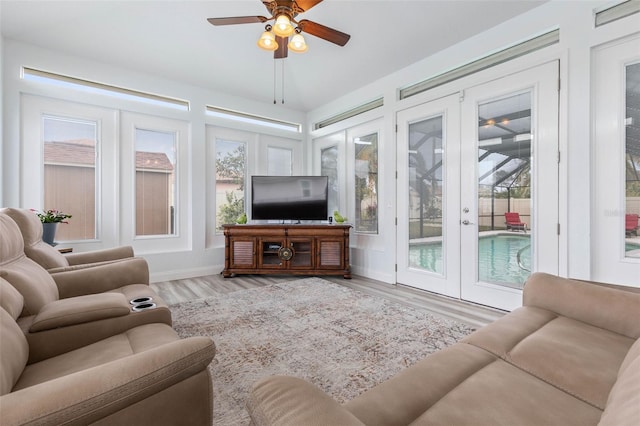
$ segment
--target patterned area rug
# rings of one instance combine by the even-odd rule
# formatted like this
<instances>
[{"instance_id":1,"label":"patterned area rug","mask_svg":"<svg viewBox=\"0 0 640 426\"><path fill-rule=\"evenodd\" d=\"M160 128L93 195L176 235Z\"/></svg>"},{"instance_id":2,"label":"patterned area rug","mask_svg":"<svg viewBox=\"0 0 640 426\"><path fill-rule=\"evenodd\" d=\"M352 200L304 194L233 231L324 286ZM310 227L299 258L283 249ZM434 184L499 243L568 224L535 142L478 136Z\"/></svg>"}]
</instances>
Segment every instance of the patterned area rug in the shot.
<instances>
[{"instance_id":1,"label":"patterned area rug","mask_svg":"<svg viewBox=\"0 0 640 426\"><path fill-rule=\"evenodd\" d=\"M317 385L341 403L351 399L433 352L452 344L471 332L470 327L423 311L359 292L318 278L307 278L261 287L171 306L174 327L182 337L201 335L211 336L216 343L217 353L210 366L214 389L214 425L248 425L249 418L244 405L251 385L262 377L273 375L289 375L303 378Z\"/></svg>"}]
</instances>

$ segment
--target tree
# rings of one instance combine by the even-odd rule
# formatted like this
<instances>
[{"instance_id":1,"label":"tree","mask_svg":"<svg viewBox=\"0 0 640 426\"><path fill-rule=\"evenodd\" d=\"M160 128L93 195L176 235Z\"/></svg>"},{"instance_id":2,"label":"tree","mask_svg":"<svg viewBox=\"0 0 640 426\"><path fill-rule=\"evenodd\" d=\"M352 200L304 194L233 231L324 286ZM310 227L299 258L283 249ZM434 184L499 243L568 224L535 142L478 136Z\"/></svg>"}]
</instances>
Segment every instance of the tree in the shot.
<instances>
[{"instance_id":1,"label":"tree","mask_svg":"<svg viewBox=\"0 0 640 426\"><path fill-rule=\"evenodd\" d=\"M225 192L226 204L220 205L217 217L218 221L218 227L222 224L235 223L238 217L245 212L244 196L245 174L245 148L244 144L238 144L237 148L224 154L218 151L216 161L216 168L217 182L222 181L236 185L236 189Z\"/></svg>"}]
</instances>

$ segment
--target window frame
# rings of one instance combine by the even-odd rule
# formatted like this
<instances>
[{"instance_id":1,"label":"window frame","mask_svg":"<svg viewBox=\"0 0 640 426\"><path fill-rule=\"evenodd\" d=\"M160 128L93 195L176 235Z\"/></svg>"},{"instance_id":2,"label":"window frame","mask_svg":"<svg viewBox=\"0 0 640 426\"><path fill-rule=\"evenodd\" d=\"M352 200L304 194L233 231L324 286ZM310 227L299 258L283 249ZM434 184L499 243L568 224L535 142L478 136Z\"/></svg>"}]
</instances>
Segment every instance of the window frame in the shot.
<instances>
[{"instance_id":1,"label":"window frame","mask_svg":"<svg viewBox=\"0 0 640 426\"><path fill-rule=\"evenodd\" d=\"M120 145L122 159L120 165L121 174L120 197L122 220L120 231L121 244L132 245L136 252L147 253L189 250L192 244L191 195L189 180L190 161L189 157L190 145L190 124L186 121L126 111L120 113L121 132ZM158 235L136 235L136 179L135 146L136 129L141 129L175 134L176 161L175 168L175 196L176 200L174 213L175 229L174 234Z\"/></svg>"},{"instance_id":2,"label":"window frame","mask_svg":"<svg viewBox=\"0 0 640 426\"><path fill-rule=\"evenodd\" d=\"M117 111L110 109L65 100L53 99L37 95L21 94L21 103L23 113L21 155L22 183L20 191L20 205L26 208L42 209L44 205L44 149L43 118L47 116L65 119L97 122L96 156L96 239L67 241L82 251L95 250L119 245L117 227L120 213L119 205L116 201L119 179L117 174L118 144L107 141L117 141ZM75 214L71 211L65 213Z\"/></svg>"},{"instance_id":3,"label":"window frame","mask_svg":"<svg viewBox=\"0 0 640 426\"><path fill-rule=\"evenodd\" d=\"M379 161L379 154L382 150L382 120L377 120L356 126L347 130L347 135L346 140L347 144L347 176L346 187L355 190L355 143L356 139L368 136L377 133L378 166L377 167L378 172L377 197L377 220L378 224L376 232L364 232L353 229L353 234L364 236L380 236L380 224L384 222L381 214L383 210L379 207L383 204L382 194L380 190L383 177L382 168L384 163ZM350 197L347 208L347 218L353 218L352 223L355 219L355 197Z\"/></svg>"}]
</instances>

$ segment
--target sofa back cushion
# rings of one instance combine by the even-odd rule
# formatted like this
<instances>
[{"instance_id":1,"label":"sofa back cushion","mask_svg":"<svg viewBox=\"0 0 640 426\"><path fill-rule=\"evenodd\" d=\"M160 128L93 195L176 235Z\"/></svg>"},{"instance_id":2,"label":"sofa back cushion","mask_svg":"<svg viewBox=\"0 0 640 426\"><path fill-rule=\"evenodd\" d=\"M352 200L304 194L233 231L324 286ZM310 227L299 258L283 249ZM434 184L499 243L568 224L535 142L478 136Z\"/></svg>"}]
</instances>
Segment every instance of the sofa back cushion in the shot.
<instances>
[{"instance_id":1,"label":"sofa back cushion","mask_svg":"<svg viewBox=\"0 0 640 426\"><path fill-rule=\"evenodd\" d=\"M523 306L534 306L554 312L561 316L567 317L635 339L640 338L640 293L624 291L587 282L572 280L544 273L535 273L530 276L525 285L523 295ZM613 305L616 309L602 309Z\"/></svg>"},{"instance_id":2,"label":"sofa back cushion","mask_svg":"<svg viewBox=\"0 0 640 426\"><path fill-rule=\"evenodd\" d=\"M0 334L2 337L2 344L0 344L0 396L10 393L25 368L28 357L28 346L26 338L18 325L9 313L0 307Z\"/></svg>"},{"instance_id":3,"label":"sofa back cushion","mask_svg":"<svg viewBox=\"0 0 640 426\"><path fill-rule=\"evenodd\" d=\"M8 282L1 277L7 273L0 271L0 307L4 309L13 319L17 319L20 315L23 309L24 303L24 297Z\"/></svg>"},{"instance_id":4,"label":"sofa back cushion","mask_svg":"<svg viewBox=\"0 0 640 426\"><path fill-rule=\"evenodd\" d=\"M23 239L17 224L7 215L0 213L0 251L0 268L3 272L3 278L19 291L24 298L24 308L23 315L34 315L38 313L41 307L48 303L59 299L58 289L51 275L39 265L25 256L23 249Z\"/></svg>"},{"instance_id":5,"label":"sofa back cushion","mask_svg":"<svg viewBox=\"0 0 640 426\"><path fill-rule=\"evenodd\" d=\"M57 250L42 240L43 229L41 221L36 214L27 209L5 208L0 211L7 215L16 222L21 232L24 243L24 252L26 256L33 260L44 268L49 269L59 267L64 267L69 265L67 259Z\"/></svg>"},{"instance_id":6,"label":"sofa back cushion","mask_svg":"<svg viewBox=\"0 0 640 426\"><path fill-rule=\"evenodd\" d=\"M638 339L631 348L621 366L618 374L618 378L609 395L606 407L599 422L599 426L608 426L637 425L640 420L640 339Z\"/></svg>"}]
</instances>

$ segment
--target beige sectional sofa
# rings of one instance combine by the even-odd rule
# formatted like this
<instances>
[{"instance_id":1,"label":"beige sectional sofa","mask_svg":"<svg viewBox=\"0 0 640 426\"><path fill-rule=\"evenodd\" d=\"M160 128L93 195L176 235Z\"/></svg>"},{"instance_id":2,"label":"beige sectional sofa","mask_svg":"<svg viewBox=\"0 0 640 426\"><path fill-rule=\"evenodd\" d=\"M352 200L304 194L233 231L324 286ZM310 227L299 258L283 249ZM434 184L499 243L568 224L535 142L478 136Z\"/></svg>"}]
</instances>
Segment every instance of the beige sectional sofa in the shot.
<instances>
[{"instance_id":1,"label":"beige sectional sofa","mask_svg":"<svg viewBox=\"0 0 640 426\"><path fill-rule=\"evenodd\" d=\"M248 409L254 425L503 425L595 425L640 426L640 294L591 283L565 279L537 272L531 276L524 288L523 306L450 347L431 355L388 380L343 405L339 404L312 384L297 378L278 376L263 379L254 385L248 403Z\"/></svg>"}]
</instances>

